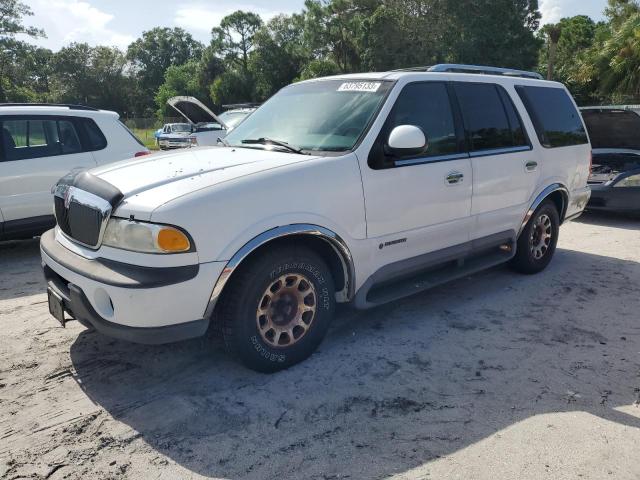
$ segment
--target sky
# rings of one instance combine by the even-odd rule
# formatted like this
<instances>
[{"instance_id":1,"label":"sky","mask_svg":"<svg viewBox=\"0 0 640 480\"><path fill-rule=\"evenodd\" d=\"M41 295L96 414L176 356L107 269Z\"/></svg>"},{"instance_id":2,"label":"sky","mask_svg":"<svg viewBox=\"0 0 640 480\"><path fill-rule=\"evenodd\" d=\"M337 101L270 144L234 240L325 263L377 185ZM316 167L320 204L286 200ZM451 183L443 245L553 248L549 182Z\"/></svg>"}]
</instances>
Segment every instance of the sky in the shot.
<instances>
[{"instance_id":1,"label":"sky","mask_svg":"<svg viewBox=\"0 0 640 480\"><path fill-rule=\"evenodd\" d=\"M304 0L157 0L25 0L35 15L26 19L26 24L44 29L47 35L46 39L29 40L33 43L55 50L71 42L86 42L92 45L113 45L123 49L145 31L157 26L181 27L188 31L197 39L205 43L209 43L211 27L218 25L224 16L238 9L259 13L265 21L280 13L290 13L299 11L303 8ZM585 14L597 20L601 19L607 0L539 0L543 23L553 23L566 16Z\"/></svg>"}]
</instances>

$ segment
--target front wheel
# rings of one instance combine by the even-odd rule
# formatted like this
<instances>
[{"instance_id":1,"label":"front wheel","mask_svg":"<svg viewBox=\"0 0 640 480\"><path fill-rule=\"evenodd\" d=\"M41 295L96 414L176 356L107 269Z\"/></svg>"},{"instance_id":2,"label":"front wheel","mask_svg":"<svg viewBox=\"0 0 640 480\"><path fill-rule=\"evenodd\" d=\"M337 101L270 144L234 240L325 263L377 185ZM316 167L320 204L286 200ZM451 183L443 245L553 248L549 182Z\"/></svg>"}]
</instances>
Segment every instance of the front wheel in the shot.
<instances>
[{"instance_id":1,"label":"front wheel","mask_svg":"<svg viewBox=\"0 0 640 480\"><path fill-rule=\"evenodd\" d=\"M511 266L516 270L522 273L529 274L538 273L547 267L551 260L555 252L559 234L559 214L555 205L552 201L547 200L538 207L521 233L517 243L517 249L516 254L511 262Z\"/></svg>"},{"instance_id":2,"label":"front wheel","mask_svg":"<svg viewBox=\"0 0 640 480\"><path fill-rule=\"evenodd\" d=\"M305 359L313 353L324 337L334 314L335 304L335 290L333 278L325 262L312 250L291 245L287 248L276 248L253 258L235 272L221 300L219 314L224 340L228 350L250 368L262 372L273 372L287 368Z\"/></svg>"}]
</instances>

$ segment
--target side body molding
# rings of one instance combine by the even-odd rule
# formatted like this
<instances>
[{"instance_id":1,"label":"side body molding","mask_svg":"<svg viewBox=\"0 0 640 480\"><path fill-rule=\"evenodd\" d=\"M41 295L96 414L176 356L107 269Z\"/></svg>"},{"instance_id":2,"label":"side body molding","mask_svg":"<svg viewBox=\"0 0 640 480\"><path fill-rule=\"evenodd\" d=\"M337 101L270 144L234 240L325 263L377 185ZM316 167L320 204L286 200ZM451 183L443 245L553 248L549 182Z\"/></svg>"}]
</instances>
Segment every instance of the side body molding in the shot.
<instances>
[{"instance_id":1,"label":"side body molding","mask_svg":"<svg viewBox=\"0 0 640 480\"><path fill-rule=\"evenodd\" d=\"M557 183L554 183L545 188L536 198L528 210L523 220L522 224L518 233L518 237L533 215L535 211L548 196L557 191L561 191L563 198L563 207L561 212L559 212L561 224L562 222L568 205L569 197L569 192L567 188L561 184Z\"/></svg>"},{"instance_id":2,"label":"side body molding","mask_svg":"<svg viewBox=\"0 0 640 480\"><path fill-rule=\"evenodd\" d=\"M267 243L276 239L293 236L311 236L321 239L331 246L340 259L344 275L344 287L341 291L336 293L336 300L346 302L353 298L355 286L355 269L352 256L347 245L341 237L334 232L326 228L310 224L293 224L274 228L259 235L248 242L227 262L214 287L206 310L204 318L210 318L225 286L228 282L233 273L246 257L258 248Z\"/></svg>"}]
</instances>

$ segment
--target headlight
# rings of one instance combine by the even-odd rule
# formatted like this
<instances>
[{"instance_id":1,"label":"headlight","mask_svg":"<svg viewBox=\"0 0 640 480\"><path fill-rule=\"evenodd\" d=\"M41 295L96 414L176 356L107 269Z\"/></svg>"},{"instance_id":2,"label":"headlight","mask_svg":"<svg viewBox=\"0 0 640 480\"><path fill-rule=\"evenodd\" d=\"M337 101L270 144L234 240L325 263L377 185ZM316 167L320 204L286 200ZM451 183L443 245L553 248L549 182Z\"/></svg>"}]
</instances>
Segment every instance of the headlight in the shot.
<instances>
[{"instance_id":1,"label":"headlight","mask_svg":"<svg viewBox=\"0 0 640 480\"><path fill-rule=\"evenodd\" d=\"M145 253L177 253L189 251L192 247L188 236L183 232L175 227L134 221L125 219L111 218L108 222L103 238L103 245L121 249Z\"/></svg>"},{"instance_id":2,"label":"headlight","mask_svg":"<svg viewBox=\"0 0 640 480\"><path fill-rule=\"evenodd\" d=\"M640 174L636 174L625 178L614 184L614 187L640 187Z\"/></svg>"}]
</instances>

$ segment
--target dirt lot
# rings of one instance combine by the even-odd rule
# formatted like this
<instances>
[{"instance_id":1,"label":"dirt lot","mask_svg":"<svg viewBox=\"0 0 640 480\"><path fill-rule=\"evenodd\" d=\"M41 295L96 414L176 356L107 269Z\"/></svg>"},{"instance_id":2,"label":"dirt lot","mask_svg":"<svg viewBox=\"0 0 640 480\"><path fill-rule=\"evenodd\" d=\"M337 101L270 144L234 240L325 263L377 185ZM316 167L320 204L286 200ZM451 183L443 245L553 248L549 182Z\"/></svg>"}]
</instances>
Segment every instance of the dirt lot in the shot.
<instances>
[{"instance_id":1,"label":"dirt lot","mask_svg":"<svg viewBox=\"0 0 640 480\"><path fill-rule=\"evenodd\" d=\"M211 477L236 478L352 479L394 477L408 479L640 478L640 221L586 215L582 220L563 227L558 251L551 267L541 275L526 277L498 268L368 312L341 311L320 351L303 364L271 377L251 372L228 360L219 343L201 340L150 348L116 341L89 332L74 321L62 330L48 314L36 241L0 245L0 478L104 478L165 479Z\"/></svg>"}]
</instances>

